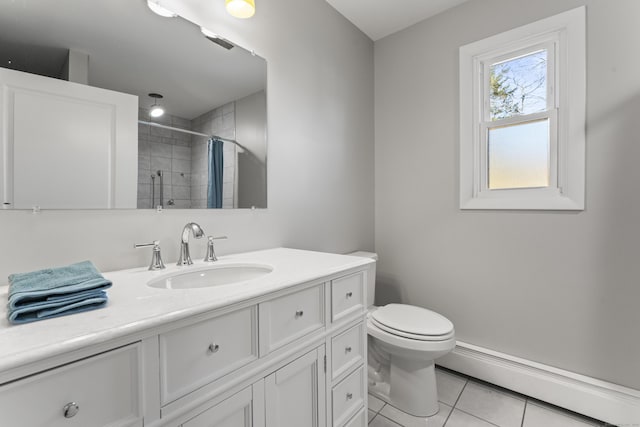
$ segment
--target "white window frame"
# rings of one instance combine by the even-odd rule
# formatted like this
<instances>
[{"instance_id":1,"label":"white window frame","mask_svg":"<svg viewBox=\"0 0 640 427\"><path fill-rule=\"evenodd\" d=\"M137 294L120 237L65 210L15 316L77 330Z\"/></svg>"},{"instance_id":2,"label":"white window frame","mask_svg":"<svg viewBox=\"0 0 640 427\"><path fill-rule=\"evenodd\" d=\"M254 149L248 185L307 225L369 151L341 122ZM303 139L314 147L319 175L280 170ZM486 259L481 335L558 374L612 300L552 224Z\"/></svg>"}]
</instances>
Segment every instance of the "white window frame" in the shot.
<instances>
[{"instance_id":1,"label":"white window frame","mask_svg":"<svg viewBox=\"0 0 640 427\"><path fill-rule=\"evenodd\" d=\"M586 53L585 7L581 7L460 47L460 209L561 210L584 210L585 192ZM550 134L549 166L550 170L549 188L488 189L488 154L487 137L489 128L527 122L549 118ZM487 81L490 64L543 48L547 49L547 111L490 121Z\"/></svg>"}]
</instances>

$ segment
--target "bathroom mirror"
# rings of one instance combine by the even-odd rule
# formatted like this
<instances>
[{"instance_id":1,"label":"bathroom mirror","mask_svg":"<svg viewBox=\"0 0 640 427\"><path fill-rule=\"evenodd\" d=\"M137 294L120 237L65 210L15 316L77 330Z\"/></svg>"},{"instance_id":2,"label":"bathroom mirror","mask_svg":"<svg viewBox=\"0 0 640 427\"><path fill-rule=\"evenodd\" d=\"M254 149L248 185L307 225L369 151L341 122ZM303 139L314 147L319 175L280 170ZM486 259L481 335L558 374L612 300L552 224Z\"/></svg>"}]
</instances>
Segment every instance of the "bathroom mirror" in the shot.
<instances>
[{"instance_id":1,"label":"bathroom mirror","mask_svg":"<svg viewBox=\"0 0 640 427\"><path fill-rule=\"evenodd\" d=\"M128 109L127 121L134 120L137 124L125 139L126 147L112 145L109 154L129 152L138 159L121 177L110 156L104 168L87 166L88 158L69 150L65 141L47 141L47 126L77 129L80 114L74 113L70 123L58 123L54 111L44 112L45 120L28 120L30 114L46 103L39 102L22 113L25 131L39 129L29 140L43 141L24 151L17 138L20 123L10 114L3 133L16 137L14 145L4 143L4 159L0 156L5 200L4 209L31 209L152 208L267 208L266 183L266 60L216 35L213 27L205 34L200 27L180 17L162 17L151 11L146 0L91 0L21 1L0 0L0 67L55 79L71 88L86 87L105 89L137 97L137 108ZM103 191L101 185L119 194L131 193L126 202L114 202L102 195L90 202L95 192ZM155 104L164 108L164 115L151 118L150 109ZM22 197L22 192L46 193L47 197ZM74 190L79 183L84 183L82 189Z\"/></svg>"}]
</instances>

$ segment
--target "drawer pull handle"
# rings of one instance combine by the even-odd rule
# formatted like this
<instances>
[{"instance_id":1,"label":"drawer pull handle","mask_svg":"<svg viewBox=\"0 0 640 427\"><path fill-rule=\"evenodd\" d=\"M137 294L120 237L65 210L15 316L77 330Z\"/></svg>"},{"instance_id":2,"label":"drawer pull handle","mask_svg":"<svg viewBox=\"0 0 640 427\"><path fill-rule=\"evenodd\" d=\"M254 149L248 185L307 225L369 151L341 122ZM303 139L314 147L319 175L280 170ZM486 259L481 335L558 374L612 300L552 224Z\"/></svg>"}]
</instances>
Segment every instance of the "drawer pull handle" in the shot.
<instances>
[{"instance_id":1,"label":"drawer pull handle","mask_svg":"<svg viewBox=\"0 0 640 427\"><path fill-rule=\"evenodd\" d=\"M347 346L345 349L345 353L350 353L352 351L352 347L351 346Z\"/></svg>"},{"instance_id":2,"label":"drawer pull handle","mask_svg":"<svg viewBox=\"0 0 640 427\"><path fill-rule=\"evenodd\" d=\"M353 398L353 394L349 392L346 395L346 400L351 400Z\"/></svg>"},{"instance_id":3,"label":"drawer pull handle","mask_svg":"<svg viewBox=\"0 0 640 427\"><path fill-rule=\"evenodd\" d=\"M70 402L65 405L63 409L63 413L65 418L71 418L75 416L79 411L79 407L77 403L73 402Z\"/></svg>"},{"instance_id":4,"label":"drawer pull handle","mask_svg":"<svg viewBox=\"0 0 640 427\"><path fill-rule=\"evenodd\" d=\"M304 313L303 310L299 310L295 312L295 318L299 318L303 316Z\"/></svg>"},{"instance_id":5,"label":"drawer pull handle","mask_svg":"<svg viewBox=\"0 0 640 427\"><path fill-rule=\"evenodd\" d=\"M352 297L353 296L353 292L349 291L351 292L347 292L346 295L346 297L347 299Z\"/></svg>"},{"instance_id":6,"label":"drawer pull handle","mask_svg":"<svg viewBox=\"0 0 640 427\"><path fill-rule=\"evenodd\" d=\"M219 349L219 345L215 343L211 343L208 348L208 352L212 354L217 352Z\"/></svg>"}]
</instances>

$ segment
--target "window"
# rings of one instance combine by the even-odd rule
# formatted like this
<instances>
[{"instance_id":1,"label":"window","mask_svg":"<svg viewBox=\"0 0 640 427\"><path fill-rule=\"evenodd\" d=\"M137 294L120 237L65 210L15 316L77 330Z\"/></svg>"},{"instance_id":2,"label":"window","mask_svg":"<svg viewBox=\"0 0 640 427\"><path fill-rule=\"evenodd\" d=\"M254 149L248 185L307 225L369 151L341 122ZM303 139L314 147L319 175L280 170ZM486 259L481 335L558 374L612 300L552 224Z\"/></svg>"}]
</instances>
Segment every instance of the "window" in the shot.
<instances>
[{"instance_id":1,"label":"window","mask_svg":"<svg viewBox=\"0 0 640 427\"><path fill-rule=\"evenodd\" d=\"M585 8L581 7L465 46L460 48L460 209L555 209L584 210L585 91Z\"/></svg>"}]
</instances>

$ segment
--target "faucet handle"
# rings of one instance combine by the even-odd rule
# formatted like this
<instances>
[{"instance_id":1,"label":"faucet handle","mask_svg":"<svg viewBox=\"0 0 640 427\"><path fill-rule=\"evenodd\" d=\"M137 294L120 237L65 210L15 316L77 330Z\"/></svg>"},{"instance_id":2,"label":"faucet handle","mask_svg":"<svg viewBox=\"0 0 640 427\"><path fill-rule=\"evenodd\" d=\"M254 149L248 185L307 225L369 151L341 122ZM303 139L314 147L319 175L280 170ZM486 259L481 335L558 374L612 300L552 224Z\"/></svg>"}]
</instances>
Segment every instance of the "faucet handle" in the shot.
<instances>
[{"instance_id":1,"label":"faucet handle","mask_svg":"<svg viewBox=\"0 0 640 427\"><path fill-rule=\"evenodd\" d=\"M134 244L134 248L139 248L153 246L152 259L150 265L148 269L151 270L160 270L166 268L162 260L161 256L160 241L155 239L152 243L138 244Z\"/></svg>"},{"instance_id":2,"label":"faucet handle","mask_svg":"<svg viewBox=\"0 0 640 427\"><path fill-rule=\"evenodd\" d=\"M214 249L214 240L227 239L227 236L217 236L219 237L208 236L207 251L204 260L206 262L212 262L217 261L217 258Z\"/></svg>"}]
</instances>

